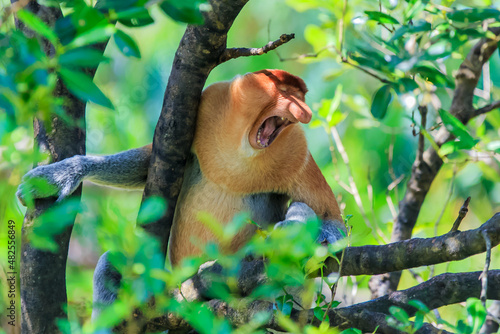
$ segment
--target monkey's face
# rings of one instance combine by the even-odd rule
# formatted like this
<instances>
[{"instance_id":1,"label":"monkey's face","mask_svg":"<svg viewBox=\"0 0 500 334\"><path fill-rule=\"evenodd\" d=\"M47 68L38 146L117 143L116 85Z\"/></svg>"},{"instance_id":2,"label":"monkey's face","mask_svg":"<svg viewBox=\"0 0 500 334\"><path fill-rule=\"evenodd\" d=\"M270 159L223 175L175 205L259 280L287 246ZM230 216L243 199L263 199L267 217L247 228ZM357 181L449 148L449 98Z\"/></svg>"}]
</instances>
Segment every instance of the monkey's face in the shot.
<instances>
[{"instance_id":1,"label":"monkey's face","mask_svg":"<svg viewBox=\"0 0 500 334\"><path fill-rule=\"evenodd\" d=\"M307 89L303 81L299 78L281 70L265 70L248 74L242 78L242 91L246 98L251 98L254 102L251 109L245 108L240 109L240 112L246 113L245 117L252 119L250 128L248 134L248 140L252 148L259 150L269 147L288 128L298 123L308 123L311 119L311 111L304 101Z\"/></svg>"}]
</instances>

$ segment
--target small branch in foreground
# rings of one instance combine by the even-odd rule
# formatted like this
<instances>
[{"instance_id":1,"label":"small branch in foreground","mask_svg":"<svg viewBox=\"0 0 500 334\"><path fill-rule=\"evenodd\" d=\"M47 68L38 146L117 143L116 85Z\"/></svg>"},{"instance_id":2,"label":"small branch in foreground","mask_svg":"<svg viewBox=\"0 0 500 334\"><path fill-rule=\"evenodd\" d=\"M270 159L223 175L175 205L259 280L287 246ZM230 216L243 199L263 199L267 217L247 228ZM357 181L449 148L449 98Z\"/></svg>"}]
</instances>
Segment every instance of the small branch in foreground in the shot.
<instances>
[{"instance_id":1,"label":"small branch in foreground","mask_svg":"<svg viewBox=\"0 0 500 334\"><path fill-rule=\"evenodd\" d=\"M342 57L342 63L348 64L349 65L373 77L381 82L385 84L391 84L393 83L389 80L385 79L370 71L360 66L349 61L350 60L346 57Z\"/></svg>"},{"instance_id":2,"label":"small branch in foreground","mask_svg":"<svg viewBox=\"0 0 500 334\"><path fill-rule=\"evenodd\" d=\"M460 224L465 217L468 212L468 206L471 199L470 195L464 202L459 212L459 214L452 227L450 231L451 232L459 231L458 230Z\"/></svg>"},{"instance_id":3,"label":"small branch in foreground","mask_svg":"<svg viewBox=\"0 0 500 334\"><path fill-rule=\"evenodd\" d=\"M497 101L493 103L485 106L474 111L474 116L477 116L491 111L495 109L500 108L500 101Z\"/></svg>"},{"instance_id":4,"label":"small branch in foreground","mask_svg":"<svg viewBox=\"0 0 500 334\"><path fill-rule=\"evenodd\" d=\"M295 34L282 34L278 40L272 41L268 43L264 46L260 48L229 48L224 51L220 58L220 63L223 63L229 60L234 59L239 57L243 57L261 55L273 50L295 38Z\"/></svg>"}]
</instances>

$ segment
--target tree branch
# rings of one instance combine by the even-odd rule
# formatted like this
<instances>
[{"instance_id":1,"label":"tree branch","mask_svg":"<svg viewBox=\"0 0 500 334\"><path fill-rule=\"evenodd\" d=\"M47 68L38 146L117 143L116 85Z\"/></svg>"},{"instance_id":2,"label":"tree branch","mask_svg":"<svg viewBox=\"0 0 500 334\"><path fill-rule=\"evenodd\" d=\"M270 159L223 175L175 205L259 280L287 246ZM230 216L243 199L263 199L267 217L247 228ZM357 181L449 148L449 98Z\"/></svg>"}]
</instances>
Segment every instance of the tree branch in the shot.
<instances>
[{"instance_id":1,"label":"tree branch","mask_svg":"<svg viewBox=\"0 0 500 334\"><path fill-rule=\"evenodd\" d=\"M378 332L385 333L403 333L388 326L385 320L391 306L397 306L405 310L410 317L415 315L417 310L407 303L411 300L420 300L432 310L447 305L463 302L472 297L479 297L481 293L481 283L478 279L482 272L471 272L469 273L446 273L435 277L423 283L409 289L395 292L379 298L347 307L332 309L328 312L331 326L339 327L340 330L352 327L357 328L364 332L373 332L378 326ZM256 301L246 302L242 300L239 306L214 299L205 303L215 314L228 320L234 325L239 326L250 323L257 314L263 312L273 315L273 303L266 301ZM183 319L173 314L169 314L156 318L147 325L147 332L155 332L170 329L182 329L187 331L190 327ZM500 270L489 271L488 282L489 299L500 299L500 291L497 287L500 283ZM276 316L272 316L269 321L261 326L267 328L278 330L285 330L279 324ZM416 333L449 333L437 329L430 324L426 325ZM319 320L315 318L313 310L307 310L307 322L319 326ZM302 310L292 310L291 320L298 320L301 315Z\"/></svg>"},{"instance_id":2,"label":"tree branch","mask_svg":"<svg viewBox=\"0 0 500 334\"><path fill-rule=\"evenodd\" d=\"M226 52L227 34L234 20L248 0L209 0L212 10L204 13L204 24L198 26L188 25L176 53L165 93L160 117L155 130L152 149L152 154L142 205L146 199L155 196L163 198L167 201L168 208L163 216L155 221L142 226L150 234L158 238L161 244L161 251L166 255L169 236L177 200L182 184L186 163L189 156L194 134L196 115L202 91L206 80L211 70L220 63L221 56Z\"/></svg>"},{"instance_id":3,"label":"tree branch","mask_svg":"<svg viewBox=\"0 0 500 334\"><path fill-rule=\"evenodd\" d=\"M423 161L416 159L412 167L412 173L407 185L407 189L404 197L400 204L400 210L393 227L391 241L400 241L410 238L422 205L433 181L441 168L443 162L433 147L429 147L423 154ZM474 90L478 83L483 65L487 62L497 47L498 39L489 39L483 38L473 47L460 67L455 78L456 85L453 98L449 112L464 124L477 115L473 105ZM396 290L402 273L398 272L382 277L372 277L370 287L374 298ZM456 138L442 126L438 133L434 136L434 140L439 147L445 143ZM497 37L500 33L500 27L489 28Z\"/></svg>"},{"instance_id":4,"label":"tree branch","mask_svg":"<svg viewBox=\"0 0 500 334\"><path fill-rule=\"evenodd\" d=\"M495 109L500 108L500 101L497 101L493 103L485 106L474 111L474 116L477 116L491 111Z\"/></svg>"},{"instance_id":5,"label":"tree branch","mask_svg":"<svg viewBox=\"0 0 500 334\"><path fill-rule=\"evenodd\" d=\"M250 56L261 55L273 50L295 38L295 34L282 34L278 40L272 41L268 43L264 46L260 48L230 48L226 49L224 53L221 56L220 63L226 62L226 61L240 57L245 57Z\"/></svg>"},{"instance_id":6,"label":"tree branch","mask_svg":"<svg viewBox=\"0 0 500 334\"><path fill-rule=\"evenodd\" d=\"M58 225L64 219L66 228L59 234L55 236L54 240L58 247L56 252L52 252L38 249L30 245L30 235L34 226L39 225L39 217L49 209L54 206L55 198L35 199L35 207L27 210L23 223L20 274L21 306L21 324L22 332L31 333L59 333L59 329L56 323L56 319L66 318L67 295L66 290L66 265L70 238L76 213L69 214L64 217L59 217ZM49 119L34 119L34 130L35 142L41 151L49 153L51 162L57 162L75 155L85 155L85 103L71 93L58 77L54 93L55 97L64 98L65 102L63 107L68 119L64 119L58 115L52 114ZM12 1L13 13L22 8L31 11L49 26L53 26L58 19L62 17L62 13L59 7L47 7L40 5L35 1L23 1ZM54 54L53 46L49 41L42 38L41 42L44 51L49 57ZM16 27L28 36L35 36L34 32L16 19ZM81 195L81 185L70 197L79 200ZM107 42L92 46L103 53ZM95 73L95 69L87 71L91 79ZM48 123L50 128L45 128Z\"/></svg>"},{"instance_id":7,"label":"tree branch","mask_svg":"<svg viewBox=\"0 0 500 334\"><path fill-rule=\"evenodd\" d=\"M500 213L497 213L479 228L470 231L448 233L442 236L424 239L415 238L386 245L375 245L356 247L346 247L344 254L341 276L382 274L389 272L465 259L470 256L484 252L486 248L483 233L489 238L492 248L500 244ZM183 283L180 288L172 292L173 298L177 300L198 301L205 300L210 294L210 290L215 282L225 282L228 278L222 266L215 261L202 265L198 273ZM264 261L260 259L249 261L242 261L237 279L237 293L243 296L247 296L258 286L264 284L267 280ZM332 258L325 260L323 275L325 276L333 272L338 272L338 262ZM317 272L310 275L316 277L321 274Z\"/></svg>"}]
</instances>

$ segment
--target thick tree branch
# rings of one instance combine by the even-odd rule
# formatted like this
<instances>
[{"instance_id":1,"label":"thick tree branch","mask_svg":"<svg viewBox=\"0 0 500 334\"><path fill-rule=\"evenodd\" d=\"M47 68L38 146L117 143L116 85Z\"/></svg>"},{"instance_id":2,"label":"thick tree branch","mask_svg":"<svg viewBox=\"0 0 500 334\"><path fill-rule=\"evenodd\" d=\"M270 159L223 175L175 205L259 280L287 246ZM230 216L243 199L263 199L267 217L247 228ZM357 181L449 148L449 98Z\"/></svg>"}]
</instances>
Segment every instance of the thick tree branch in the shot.
<instances>
[{"instance_id":1,"label":"thick tree branch","mask_svg":"<svg viewBox=\"0 0 500 334\"><path fill-rule=\"evenodd\" d=\"M160 218L143 226L146 231L159 239L164 257L166 254L169 235L178 196L182 185L186 162L190 154L190 150L194 134L196 115L203 87L211 70L220 63L221 57L226 50L227 34L234 20L248 0L210 0L212 10L204 13L204 24L197 26L188 26L177 50L165 93L161 114L155 130L151 162L148 171L147 181L143 196L143 203L147 198L155 196L163 198L167 201L168 208L164 215Z\"/></svg>"},{"instance_id":2,"label":"thick tree branch","mask_svg":"<svg viewBox=\"0 0 500 334\"><path fill-rule=\"evenodd\" d=\"M421 284L403 291L398 291L376 299L346 307L333 309L328 312L331 326L335 326L344 329L352 327L357 328L365 332L373 332L377 326L380 333L402 333L386 325L385 317L391 306L397 306L403 309L411 316L415 315L417 310L407 303L411 300L420 300L432 310L447 305L463 302L472 297L479 297L481 293L481 283L479 279L481 272L472 272L468 273L446 273L435 277ZM229 305L225 302L215 299L207 302L207 306L211 308L216 314L230 321L233 325L238 326L249 323L257 313L265 312L273 316L274 312L272 303L267 301L256 301L246 302L242 300L239 306ZM189 324L179 317L172 313L156 318L147 325L147 332L155 332L168 329L182 329L186 331L190 328ZM500 283L500 270L489 271L488 281L489 299L500 299L500 291L497 287ZM276 317L272 316L268 322L261 326L277 330L284 330L279 324ZM445 333L428 324L416 333ZM319 325L319 320L314 317L313 310L308 310L307 315L307 322ZM293 310L291 316L293 320L298 320L300 311Z\"/></svg>"},{"instance_id":3,"label":"thick tree branch","mask_svg":"<svg viewBox=\"0 0 500 334\"><path fill-rule=\"evenodd\" d=\"M412 167L412 172L404 198L400 203L400 210L393 227L391 241L400 241L410 238L422 205L432 183L443 163L437 152L431 146L423 153L423 161L417 158ZM460 67L455 78L456 85L452 102L449 112L465 124L477 114L473 106L474 90L478 83L483 66L497 48L498 38L493 40L483 38L473 47ZM397 289L401 273L394 273L384 277L373 277L370 284L373 298ZM433 138L438 146L456 138L443 126ZM500 33L500 27L489 28L497 37Z\"/></svg>"},{"instance_id":4,"label":"thick tree branch","mask_svg":"<svg viewBox=\"0 0 500 334\"><path fill-rule=\"evenodd\" d=\"M485 251L486 247L483 234L489 238L492 248L500 243L500 214L499 212L479 228L463 232L452 232L439 237L424 239L415 238L386 245L351 247L345 249L341 276L379 274L452 261L458 261ZM211 287L214 283L228 280L224 270L217 262L213 261L202 266L197 274L183 283L180 288L172 292L173 298L177 300L198 301L205 300L210 294ZM254 289L267 281L265 273L265 265L263 260L258 259L250 261L242 261L240 270L237 279L237 293L243 296L248 296ZM324 276L338 271L338 265L336 260L331 258L326 261L323 272Z\"/></svg>"},{"instance_id":5,"label":"thick tree branch","mask_svg":"<svg viewBox=\"0 0 500 334\"><path fill-rule=\"evenodd\" d=\"M245 57L250 56L261 55L273 50L295 38L295 34L282 34L278 40L272 41L268 43L264 46L260 48L229 48L225 50L221 57L220 62L221 63L225 62L231 59L234 59L240 57Z\"/></svg>"},{"instance_id":6,"label":"thick tree branch","mask_svg":"<svg viewBox=\"0 0 500 334\"><path fill-rule=\"evenodd\" d=\"M23 223L20 273L21 289L21 320L22 332L31 333L58 333L60 329L56 325L56 319L66 318L67 295L66 290L66 264L70 238L75 217L73 213L59 219L65 219L67 228L53 239L59 247L55 253L34 248L30 243L30 235L34 226L38 224L38 218L54 205L55 198L35 200L35 208L28 209ZM69 120L51 114L50 119L34 119L34 130L35 142L41 151L49 153L51 162L57 162L75 155L85 155L85 103L69 92L63 82L58 78L54 93L54 97L61 97L65 99L64 111ZM40 5L35 1L22 1L21 6L37 15L41 20L50 26L54 25L57 19L62 18L62 13L59 7L47 7ZM47 40L41 39L44 51L48 56L52 56L54 52L53 47ZM25 27L20 21L16 20L16 26L28 36L35 36L34 32ZM70 196L74 199L79 199L81 195L81 186ZM107 43L101 43L93 47L103 52ZM87 72L92 78L95 73L95 69ZM45 128L45 124L50 124L50 129ZM17 2L13 1L13 7L17 7Z\"/></svg>"}]
</instances>

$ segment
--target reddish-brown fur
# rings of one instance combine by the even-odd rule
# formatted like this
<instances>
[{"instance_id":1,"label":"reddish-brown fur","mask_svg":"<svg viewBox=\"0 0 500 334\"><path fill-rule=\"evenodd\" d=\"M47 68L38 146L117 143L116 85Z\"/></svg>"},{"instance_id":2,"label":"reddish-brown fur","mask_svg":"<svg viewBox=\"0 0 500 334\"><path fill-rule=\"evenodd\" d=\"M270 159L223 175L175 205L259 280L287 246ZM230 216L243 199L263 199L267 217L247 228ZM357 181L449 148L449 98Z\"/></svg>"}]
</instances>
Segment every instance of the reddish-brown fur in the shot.
<instances>
[{"instance_id":1,"label":"reddish-brown fur","mask_svg":"<svg viewBox=\"0 0 500 334\"><path fill-rule=\"evenodd\" d=\"M302 128L297 124L288 125L267 148L255 148L254 139L258 129L264 120L271 116L285 117L296 123L300 122L307 123L311 116L311 111L304 101L306 86L301 79L284 71L276 70L264 70L236 78L232 81L213 84L203 92L192 150L198 159L202 174L202 180L195 184L184 183L174 220L169 250L172 263L177 265L184 257L199 254L204 243L215 238L208 228L197 219L198 211L208 211L223 224L228 223L239 211L248 210L243 199L250 194L263 193L279 193L288 195L292 200L306 202L321 218L342 221L339 208L332 191L308 150L306 141ZM233 241L231 247L234 251L248 240L254 231L253 225L249 225Z\"/></svg>"}]
</instances>

